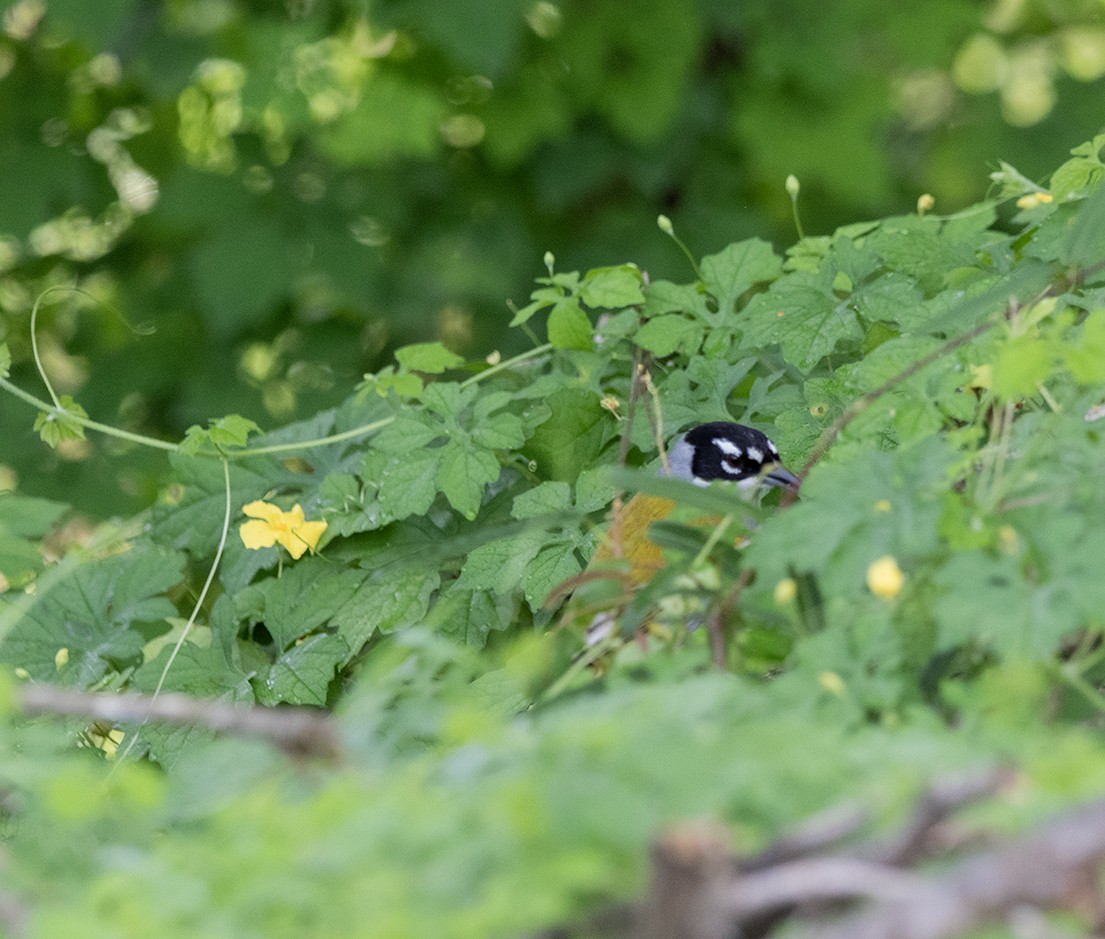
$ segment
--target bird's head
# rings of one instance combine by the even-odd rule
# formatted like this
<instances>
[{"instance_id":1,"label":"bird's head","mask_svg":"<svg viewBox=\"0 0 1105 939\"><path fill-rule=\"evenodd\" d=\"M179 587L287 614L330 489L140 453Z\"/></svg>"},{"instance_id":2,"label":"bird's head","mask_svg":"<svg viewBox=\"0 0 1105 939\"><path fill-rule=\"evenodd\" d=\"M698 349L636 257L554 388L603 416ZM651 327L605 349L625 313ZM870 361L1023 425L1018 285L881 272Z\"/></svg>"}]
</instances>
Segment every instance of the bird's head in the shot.
<instances>
[{"instance_id":1,"label":"bird's head","mask_svg":"<svg viewBox=\"0 0 1105 939\"><path fill-rule=\"evenodd\" d=\"M731 480L743 491L754 492L767 487L785 488L796 492L800 481L782 465L777 447L765 434L750 427L730 422L711 422L694 427L679 437L671 447L668 460L672 476L703 485L715 480Z\"/></svg>"}]
</instances>

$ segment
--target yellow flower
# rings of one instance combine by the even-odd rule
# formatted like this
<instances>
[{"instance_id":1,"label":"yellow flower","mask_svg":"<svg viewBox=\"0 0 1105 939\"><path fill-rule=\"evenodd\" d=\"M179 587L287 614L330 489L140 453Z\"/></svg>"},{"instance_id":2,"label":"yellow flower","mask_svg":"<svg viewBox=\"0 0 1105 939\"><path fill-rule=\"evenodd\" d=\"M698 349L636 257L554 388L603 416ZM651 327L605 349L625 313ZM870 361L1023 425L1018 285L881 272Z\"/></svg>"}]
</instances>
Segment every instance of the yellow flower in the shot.
<instances>
[{"instance_id":1,"label":"yellow flower","mask_svg":"<svg viewBox=\"0 0 1105 939\"><path fill-rule=\"evenodd\" d=\"M1016 202L1017 207L1023 209L1030 209L1038 207L1041 204L1047 204L1053 202L1053 197L1050 193L1044 192L1033 192L1020 197Z\"/></svg>"},{"instance_id":2,"label":"yellow flower","mask_svg":"<svg viewBox=\"0 0 1105 939\"><path fill-rule=\"evenodd\" d=\"M918 198L917 205L917 211L919 215L923 215L932 210L935 205L935 199L933 195L929 193L924 193Z\"/></svg>"},{"instance_id":3,"label":"yellow flower","mask_svg":"<svg viewBox=\"0 0 1105 939\"><path fill-rule=\"evenodd\" d=\"M55 668L60 671L69 661L69 650L65 647L61 647L55 655Z\"/></svg>"},{"instance_id":4,"label":"yellow flower","mask_svg":"<svg viewBox=\"0 0 1105 939\"><path fill-rule=\"evenodd\" d=\"M820 686L826 691L834 695L841 697L845 695L847 690L844 681L838 673L831 671L823 671L818 675L817 679Z\"/></svg>"},{"instance_id":5,"label":"yellow flower","mask_svg":"<svg viewBox=\"0 0 1105 939\"><path fill-rule=\"evenodd\" d=\"M1018 550L1019 542L1018 536L1016 530L1010 526L1006 525L1000 527L998 531L999 544L1004 553L1015 556Z\"/></svg>"},{"instance_id":6,"label":"yellow flower","mask_svg":"<svg viewBox=\"0 0 1105 939\"><path fill-rule=\"evenodd\" d=\"M790 578L784 578L777 582L774 589L774 601L777 606L784 606L790 603L795 599L797 592L797 585L794 579Z\"/></svg>"},{"instance_id":7,"label":"yellow flower","mask_svg":"<svg viewBox=\"0 0 1105 939\"><path fill-rule=\"evenodd\" d=\"M87 732L89 739L93 745L103 751L107 759L111 760L116 757L118 748L125 738L125 732L116 728L93 726Z\"/></svg>"},{"instance_id":8,"label":"yellow flower","mask_svg":"<svg viewBox=\"0 0 1105 939\"><path fill-rule=\"evenodd\" d=\"M308 549L313 554L328 524L324 521L306 521L300 504L295 504L290 511L285 512L275 505L262 501L254 501L244 506L242 512L253 519L242 524L238 530L243 543L248 549L260 549L279 544L285 548L294 559L299 559Z\"/></svg>"},{"instance_id":9,"label":"yellow flower","mask_svg":"<svg viewBox=\"0 0 1105 939\"><path fill-rule=\"evenodd\" d=\"M992 365L988 364L983 364L976 366L971 364L970 369L972 377L968 384L968 387L982 390L989 390L992 386Z\"/></svg>"},{"instance_id":10,"label":"yellow flower","mask_svg":"<svg viewBox=\"0 0 1105 939\"><path fill-rule=\"evenodd\" d=\"M873 562L868 566L866 578L868 586L872 593L886 599L894 598L901 591L904 581L904 576L893 556L885 556Z\"/></svg>"}]
</instances>

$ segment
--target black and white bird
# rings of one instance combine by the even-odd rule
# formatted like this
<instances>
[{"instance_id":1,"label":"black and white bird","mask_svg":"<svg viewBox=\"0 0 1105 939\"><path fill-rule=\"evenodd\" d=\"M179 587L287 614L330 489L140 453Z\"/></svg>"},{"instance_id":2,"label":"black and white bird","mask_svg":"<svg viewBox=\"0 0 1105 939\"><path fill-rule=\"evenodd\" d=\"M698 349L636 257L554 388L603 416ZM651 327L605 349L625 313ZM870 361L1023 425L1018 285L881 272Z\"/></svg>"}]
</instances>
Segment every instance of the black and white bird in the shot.
<instances>
[{"instance_id":1,"label":"black and white bird","mask_svg":"<svg viewBox=\"0 0 1105 939\"><path fill-rule=\"evenodd\" d=\"M716 480L734 481L743 492L767 487L777 487L796 490L800 481L783 466L777 447L763 432L747 426L730 422L711 422L696 426L676 439L670 450L668 461L672 476L704 485Z\"/></svg>"}]
</instances>

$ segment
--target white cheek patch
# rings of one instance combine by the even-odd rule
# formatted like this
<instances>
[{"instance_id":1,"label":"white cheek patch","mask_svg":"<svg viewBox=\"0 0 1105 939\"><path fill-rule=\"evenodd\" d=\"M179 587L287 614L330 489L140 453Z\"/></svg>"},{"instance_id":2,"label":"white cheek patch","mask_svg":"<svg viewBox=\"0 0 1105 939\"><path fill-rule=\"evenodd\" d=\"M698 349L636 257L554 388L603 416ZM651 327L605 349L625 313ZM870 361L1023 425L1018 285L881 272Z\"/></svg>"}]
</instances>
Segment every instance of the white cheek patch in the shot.
<instances>
[{"instance_id":1,"label":"white cheek patch","mask_svg":"<svg viewBox=\"0 0 1105 939\"><path fill-rule=\"evenodd\" d=\"M719 451L731 457L740 458L743 452L741 448L730 440L722 437L712 439L712 442Z\"/></svg>"},{"instance_id":2,"label":"white cheek patch","mask_svg":"<svg viewBox=\"0 0 1105 939\"><path fill-rule=\"evenodd\" d=\"M764 452L758 448L753 446L754 447L749 447L747 452L749 459L758 464L762 464L764 460Z\"/></svg>"}]
</instances>

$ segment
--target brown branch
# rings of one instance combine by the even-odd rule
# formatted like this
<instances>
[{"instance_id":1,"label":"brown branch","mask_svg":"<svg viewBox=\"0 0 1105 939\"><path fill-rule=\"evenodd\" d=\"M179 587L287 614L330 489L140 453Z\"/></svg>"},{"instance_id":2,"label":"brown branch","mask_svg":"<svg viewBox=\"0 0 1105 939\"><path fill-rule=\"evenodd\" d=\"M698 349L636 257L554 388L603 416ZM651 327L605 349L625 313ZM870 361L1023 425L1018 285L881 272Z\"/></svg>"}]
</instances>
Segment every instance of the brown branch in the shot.
<instances>
[{"instance_id":1,"label":"brown branch","mask_svg":"<svg viewBox=\"0 0 1105 939\"><path fill-rule=\"evenodd\" d=\"M939 779L919 798L916 809L901 831L886 839L865 843L829 856L817 855L855 835L868 819L868 813L857 806L842 806L824 812L791 831L757 854L743 858L727 853L725 831L715 826L681 826L660 837L653 848L651 885L643 901L611 905L576 923L559 926L534 935L531 939L571 939L578 936L602 936L608 939L705 939L741 937L749 939L770 935L779 924L796 914L823 916L841 904L861 900L904 903L930 894L931 881L916 873L906 873L901 867L929 857L934 844L933 832L956 810L1004 787L1012 777L1008 770L991 770L983 773Z\"/></svg>"},{"instance_id":2,"label":"brown branch","mask_svg":"<svg viewBox=\"0 0 1105 939\"><path fill-rule=\"evenodd\" d=\"M854 899L896 900L913 898L923 889L924 881L918 876L888 866L847 857L827 857L801 860L779 865L741 878L729 885L724 897L724 904L730 921L745 922L776 914L780 911L798 906Z\"/></svg>"},{"instance_id":3,"label":"brown branch","mask_svg":"<svg viewBox=\"0 0 1105 939\"><path fill-rule=\"evenodd\" d=\"M113 724L150 721L184 725L199 725L215 732L262 738L292 755L320 757L333 760L339 755L340 745L335 725L324 712L303 708L246 706L194 698L181 693L164 693L157 696L82 691L43 684L33 684L18 688L18 701L28 715L69 715Z\"/></svg>"},{"instance_id":4,"label":"brown branch","mask_svg":"<svg viewBox=\"0 0 1105 939\"><path fill-rule=\"evenodd\" d=\"M737 859L738 869L743 872L753 872L798 859L814 856L856 835L870 820L870 811L855 805L842 805L833 807L810 818L784 834L758 853L750 857Z\"/></svg>"},{"instance_id":5,"label":"brown branch","mask_svg":"<svg viewBox=\"0 0 1105 939\"><path fill-rule=\"evenodd\" d=\"M633 939L728 939L731 935L731 916L726 908L725 895L732 876L732 863L727 847L727 833L718 826L698 824L672 828L654 844L652 854L652 876Z\"/></svg>"},{"instance_id":6,"label":"brown branch","mask_svg":"<svg viewBox=\"0 0 1105 939\"><path fill-rule=\"evenodd\" d=\"M1009 768L1001 767L987 772L946 777L933 783L917 802L913 815L900 832L881 842L876 842L862 847L853 854L865 860L897 867L909 866L931 855L933 835L955 812L967 805L1007 788L1016 780L1015 773Z\"/></svg>"},{"instance_id":7,"label":"brown branch","mask_svg":"<svg viewBox=\"0 0 1105 939\"><path fill-rule=\"evenodd\" d=\"M1101 907L1097 887L1087 881L1088 871L1105 860L1105 800L1100 800L1071 811L998 848L975 855L927 881L925 889L903 899L884 901L831 926L806 932L807 939L947 939L1006 917L1021 906L1049 909L1072 905Z\"/></svg>"}]
</instances>

